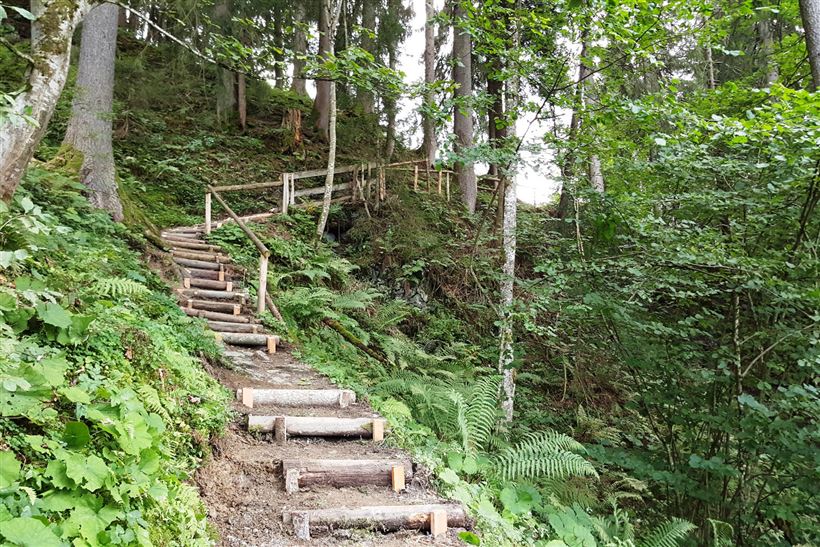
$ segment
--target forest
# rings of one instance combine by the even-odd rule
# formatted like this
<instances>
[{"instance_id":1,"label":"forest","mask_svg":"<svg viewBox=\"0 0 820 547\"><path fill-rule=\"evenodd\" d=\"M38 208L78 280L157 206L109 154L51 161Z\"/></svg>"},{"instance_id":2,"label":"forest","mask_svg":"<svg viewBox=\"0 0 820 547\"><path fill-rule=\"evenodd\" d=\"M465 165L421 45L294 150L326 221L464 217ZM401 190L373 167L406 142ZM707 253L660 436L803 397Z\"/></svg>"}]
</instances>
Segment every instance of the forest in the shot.
<instances>
[{"instance_id":1,"label":"forest","mask_svg":"<svg viewBox=\"0 0 820 547\"><path fill-rule=\"evenodd\" d=\"M820 0L106 0L0 0L0 545L32 547L90 546L459 545L571 547L820 546L820 214Z\"/></svg>"}]
</instances>

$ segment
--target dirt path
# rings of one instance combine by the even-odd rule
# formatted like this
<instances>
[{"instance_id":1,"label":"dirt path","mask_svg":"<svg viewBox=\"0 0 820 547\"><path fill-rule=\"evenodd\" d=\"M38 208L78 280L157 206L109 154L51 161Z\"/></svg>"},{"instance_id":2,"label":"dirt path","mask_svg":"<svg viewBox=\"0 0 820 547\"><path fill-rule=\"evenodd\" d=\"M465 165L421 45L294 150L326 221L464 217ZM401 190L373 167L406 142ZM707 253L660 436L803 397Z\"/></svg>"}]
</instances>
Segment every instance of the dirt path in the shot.
<instances>
[{"instance_id":1,"label":"dirt path","mask_svg":"<svg viewBox=\"0 0 820 547\"><path fill-rule=\"evenodd\" d=\"M209 521L219 536L219 545L237 547L283 546L304 544L382 546L417 545L463 545L457 534L463 529L451 528L434 539L429 532L429 519L418 529L400 529L382 533L377 522L327 526L310 526L311 540L297 540L293 524L285 524L282 512L318 509L348 509L377 506L388 507L447 503L430 488L428 472L420 466L414 466L412 478L399 493L389 486L370 484L348 487L318 486L300 486L297 492L286 492L281 460L382 460L409 459L408 454L389 446L389 433L387 442L376 442L365 438L289 437L285 443L276 443L273 433L249 433L246 426L248 414L268 416L318 416L342 418L380 418L365 402L358 401L344 408L337 406L286 406L256 405L251 409L236 401L233 406L238 416L215 447L213 459L196 474L195 482L207 507ZM266 389L338 389L327 378L295 359L285 347L271 354L262 335L251 347L227 346L225 355L233 368L213 368L208 371L232 392L243 388ZM165 233L167 242L189 248L205 243L195 230ZM190 315L202 314L193 308L207 309L214 302L224 302L227 295L218 295L210 302L192 303L190 292L197 289L180 288L182 307ZM231 291L242 305L242 312L235 315L237 323L247 317L250 323L255 323L239 288L227 284L222 290ZM222 267L220 258L215 256L213 264L219 266L219 282L230 281L230 269ZM183 275L195 276L197 268L189 269L175 256ZM215 329L225 328L224 318L212 324ZM218 252L214 249L194 249L193 252ZM212 279L213 270L198 270ZM190 278L183 285L190 285Z\"/></svg>"}]
</instances>

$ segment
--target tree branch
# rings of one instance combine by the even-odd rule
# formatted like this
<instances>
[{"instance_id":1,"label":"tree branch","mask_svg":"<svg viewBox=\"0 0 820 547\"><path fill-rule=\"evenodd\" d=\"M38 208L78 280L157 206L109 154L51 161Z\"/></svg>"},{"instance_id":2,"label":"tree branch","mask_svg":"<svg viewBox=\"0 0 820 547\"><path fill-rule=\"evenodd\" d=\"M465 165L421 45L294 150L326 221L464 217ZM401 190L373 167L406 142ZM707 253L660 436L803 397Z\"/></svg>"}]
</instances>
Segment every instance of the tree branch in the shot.
<instances>
[{"instance_id":1,"label":"tree branch","mask_svg":"<svg viewBox=\"0 0 820 547\"><path fill-rule=\"evenodd\" d=\"M12 44L6 39L0 36L0 45L2 45L9 49L12 53L21 59L25 61L30 65L34 65L34 59L28 55L20 51Z\"/></svg>"}]
</instances>

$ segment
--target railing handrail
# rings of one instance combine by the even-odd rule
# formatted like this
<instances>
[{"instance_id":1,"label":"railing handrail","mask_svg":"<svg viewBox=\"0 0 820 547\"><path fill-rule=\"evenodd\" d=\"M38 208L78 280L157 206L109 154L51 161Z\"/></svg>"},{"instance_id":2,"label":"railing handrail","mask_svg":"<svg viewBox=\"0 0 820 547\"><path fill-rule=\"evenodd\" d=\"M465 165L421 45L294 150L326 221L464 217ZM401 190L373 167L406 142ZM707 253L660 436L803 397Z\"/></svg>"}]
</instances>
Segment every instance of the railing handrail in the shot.
<instances>
[{"instance_id":1,"label":"railing handrail","mask_svg":"<svg viewBox=\"0 0 820 547\"><path fill-rule=\"evenodd\" d=\"M251 240L254 244L259 252L266 257L270 257L270 251L260 239L251 231L240 217L231 209L220 195L216 187L209 185L207 187L208 191L212 194L229 215L239 226L243 231Z\"/></svg>"}]
</instances>

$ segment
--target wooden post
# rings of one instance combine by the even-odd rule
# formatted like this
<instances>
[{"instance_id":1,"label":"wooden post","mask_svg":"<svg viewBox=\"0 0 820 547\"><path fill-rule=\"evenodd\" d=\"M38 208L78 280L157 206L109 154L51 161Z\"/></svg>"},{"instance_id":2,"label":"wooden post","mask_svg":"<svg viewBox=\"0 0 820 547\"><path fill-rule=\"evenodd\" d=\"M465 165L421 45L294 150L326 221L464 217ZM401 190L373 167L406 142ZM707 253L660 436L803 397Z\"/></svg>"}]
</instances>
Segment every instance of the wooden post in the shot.
<instances>
[{"instance_id":1,"label":"wooden post","mask_svg":"<svg viewBox=\"0 0 820 547\"><path fill-rule=\"evenodd\" d=\"M265 310L265 298L267 281L268 261L268 255L260 254L260 264L259 279L257 299L257 314L262 314Z\"/></svg>"},{"instance_id":2,"label":"wooden post","mask_svg":"<svg viewBox=\"0 0 820 547\"><path fill-rule=\"evenodd\" d=\"M294 534L298 540L306 541L310 541L310 522L309 513L305 511L292 512L292 522Z\"/></svg>"},{"instance_id":3,"label":"wooden post","mask_svg":"<svg viewBox=\"0 0 820 547\"><path fill-rule=\"evenodd\" d=\"M438 185L440 189L441 187L443 175L443 171L439 171L438 181ZM429 190L429 182L428 184L428 192Z\"/></svg>"},{"instance_id":4,"label":"wooden post","mask_svg":"<svg viewBox=\"0 0 820 547\"><path fill-rule=\"evenodd\" d=\"M439 177L438 181L438 185L437 192L438 190L438 195L441 195L442 193L442 179L443 178Z\"/></svg>"},{"instance_id":5,"label":"wooden post","mask_svg":"<svg viewBox=\"0 0 820 547\"><path fill-rule=\"evenodd\" d=\"M210 192L205 193L205 234L211 234L211 223L212 201L212 197Z\"/></svg>"},{"instance_id":6,"label":"wooden post","mask_svg":"<svg viewBox=\"0 0 820 547\"><path fill-rule=\"evenodd\" d=\"M269 336L267 339L266 348L267 346L267 352L270 354L276 353L277 340L277 336Z\"/></svg>"},{"instance_id":7,"label":"wooden post","mask_svg":"<svg viewBox=\"0 0 820 547\"><path fill-rule=\"evenodd\" d=\"M418 178L419 174L418 165L414 166L414 191L417 192L418 190Z\"/></svg>"},{"instance_id":8,"label":"wooden post","mask_svg":"<svg viewBox=\"0 0 820 547\"><path fill-rule=\"evenodd\" d=\"M253 388L241 388L241 396L242 404L250 408L253 408L254 398L254 392Z\"/></svg>"},{"instance_id":9,"label":"wooden post","mask_svg":"<svg viewBox=\"0 0 820 547\"><path fill-rule=\"evenodd\" d=\"M448 171L446 178L446 194L447 200L449 203L450 199L450 175Z\"/></svg>"},{"instance_id":10,"label":"wooden post","mask_svg":"<svg viewBox=\"0 0 820 547\"><path fill-rule=\"evenodd\" d=\"M392 487L395 492L399 492L405 489L405 470L403 465L392 466L391 473Z\"/></svg>"},{"instance_id":11,"label":"wooden post","mask_svg":"<svg viewBox=\"0 0 820 547\"><path fill-rule=\"evenodd\" d=\"M375 442L380 442L384 440L384 431L385 419L374 419L372 422L372 440Z\"/></svg>"},{"instance_id":12,"label":"wooden post","mask_svg":"<svg viewBox=\"0 0 820 547\"><path fill-rule=\"evenodd\" d=\"M448 524L447 519L447 510L436 510L430 513L430 528L431 536L435 538L447 533Z\"/></svg>"},{"instance_id":13,"label":"wooden post","mask_svg":"<svg viewBox=\"0 0 820 547\"><path fill-rule=\"evenodd\" d=\"M299 477L300 473L298 469L292 468L285 471L285 477L286 491L288 494L295 493L299 491Z\"/></svg>"},{"instance_id":14,"label":"wooden post","mask_svg":"<svg viewBox=\"0 0 820 547\"><path fill-rule=\"evenodd\" d=\"M282 189L282 195L281 214L288 214L288 207L290 199L289 193L288 173L281 173Z\"/></svg>"}]
</instances>

